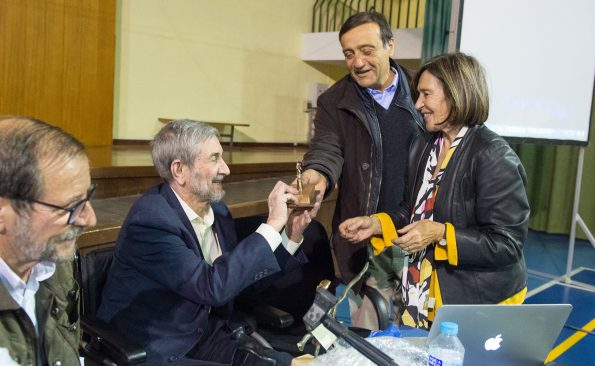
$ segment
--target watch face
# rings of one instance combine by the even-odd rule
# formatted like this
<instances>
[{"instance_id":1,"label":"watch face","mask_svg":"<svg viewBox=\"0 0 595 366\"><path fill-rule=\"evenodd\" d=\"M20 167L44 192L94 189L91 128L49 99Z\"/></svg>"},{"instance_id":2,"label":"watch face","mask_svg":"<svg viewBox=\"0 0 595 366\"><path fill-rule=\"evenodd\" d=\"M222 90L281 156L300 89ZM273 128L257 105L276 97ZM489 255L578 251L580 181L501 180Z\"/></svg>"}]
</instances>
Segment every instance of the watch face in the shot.
<instances>
[{"instance_id":1,"label":"watch face","mask_svg":"<svg viewBox=\"0 0 595 366\"><path fill-rule=\"evenodd\" d=\"M440 239L438 242L439 245L442 246L446 246L447 242L446 239Z\"/></svg>"}]
</instances>

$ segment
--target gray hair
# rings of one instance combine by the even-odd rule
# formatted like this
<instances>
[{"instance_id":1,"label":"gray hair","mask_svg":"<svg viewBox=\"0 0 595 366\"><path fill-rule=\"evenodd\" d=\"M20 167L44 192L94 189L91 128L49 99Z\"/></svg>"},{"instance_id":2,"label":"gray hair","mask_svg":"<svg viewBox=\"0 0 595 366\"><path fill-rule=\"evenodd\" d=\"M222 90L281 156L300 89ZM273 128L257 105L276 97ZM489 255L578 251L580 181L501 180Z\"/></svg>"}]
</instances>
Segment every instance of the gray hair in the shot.
<instances>
[{"instance_id":1,"label":"gray hair","mask_svg":"<svg viewBox=\"0 0 595 366\"><path fill-rule=\"evenodd\" d=\"M27 201L39 199L44 192L45 187L41 172L42 168L57 162L63 162L80 155L86 156L83 145L75 138L58 127L30 117L18 116L0 116L0 196L13 199L12 205L17 212L28 207Z\"/></svg>"},{"instance_id":2,"label":"gray hair","mask_svg":"<svg viewBox=\"0 0 595 366\"><path fill-rule=\"evenodd\" d=\"M155 136L151 144L151 152L154 165L159 175L167 182L172 181L172 177L170 168L173 161L178 159L184 164L189 165L193 164L197 156L200 154L202 143L213 137L219 138L219 133L217 129L205 123L186 119L172 121L165 125Z\"/></svg>"}]
</instances>

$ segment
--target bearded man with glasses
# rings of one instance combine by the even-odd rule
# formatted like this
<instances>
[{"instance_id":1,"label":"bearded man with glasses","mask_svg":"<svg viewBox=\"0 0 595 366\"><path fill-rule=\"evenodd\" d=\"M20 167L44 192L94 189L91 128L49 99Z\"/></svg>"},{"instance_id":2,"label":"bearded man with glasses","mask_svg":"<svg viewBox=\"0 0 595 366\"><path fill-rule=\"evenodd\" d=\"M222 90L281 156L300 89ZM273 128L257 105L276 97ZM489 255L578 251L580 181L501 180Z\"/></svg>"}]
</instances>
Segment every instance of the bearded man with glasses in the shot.
<instances>
[{"instance_id":1,"label":"bearded man with glasses","mask_svg":"<svg viewBox=\"0 0 595 366\"><path fill-rule=\"evenodd\" d=\"M76 248L75 242L85 228L96 225L96 217L89 201L94 193L95 187L90 181L89 163L83 145L73 137L62 130L41 121L25 117L0 117L0 364L5 365L16 364L39 365L80 365L78 353L80 336L78 311L79 289L73 278L71 261L74 257Z\"/></svg>"}]
</instances>

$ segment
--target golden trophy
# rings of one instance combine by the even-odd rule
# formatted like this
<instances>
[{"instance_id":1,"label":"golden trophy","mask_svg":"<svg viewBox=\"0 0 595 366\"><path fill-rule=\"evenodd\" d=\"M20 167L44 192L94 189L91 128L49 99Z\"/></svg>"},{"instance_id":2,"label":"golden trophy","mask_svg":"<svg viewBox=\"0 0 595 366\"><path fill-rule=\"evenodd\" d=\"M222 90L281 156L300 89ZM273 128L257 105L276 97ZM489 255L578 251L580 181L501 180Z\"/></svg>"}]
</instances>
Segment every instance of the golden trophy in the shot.
<instances>
[{"instance_id":1,"label":"golden trophy","mask_svg":"<svg viewBox=\"0 0 595 366\"><path fill-rule=\"evenodd\" d=\"M303 184L302 179L302 170L301 161L296 162L296 180L293 186L297 188L299 192L297 195L297 202L289 202L288 205L291 208L301 208L306 209L313 208L316 201L316 197L320 191L315 190L315 186L311 184Z\"/></svg>"}]
</instances>

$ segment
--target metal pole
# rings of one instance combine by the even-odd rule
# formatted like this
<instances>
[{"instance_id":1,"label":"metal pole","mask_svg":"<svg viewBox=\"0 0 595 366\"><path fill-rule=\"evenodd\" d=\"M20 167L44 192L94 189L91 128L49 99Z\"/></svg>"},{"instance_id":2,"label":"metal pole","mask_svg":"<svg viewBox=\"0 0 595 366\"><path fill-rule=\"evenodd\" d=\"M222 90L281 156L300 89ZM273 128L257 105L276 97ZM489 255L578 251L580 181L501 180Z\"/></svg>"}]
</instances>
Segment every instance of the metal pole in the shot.
<instances>
[{"instance_id":1,"label":"metal pole","mask_svg":"<svg viewBox=\"0 0 595 366\"><path fill-rule=\"evenodd\" d=\"M401 13L402 5L402 1L403 0L399 1L398 8L397 19L396 28L399 29L400 27Z\"/></svg>"},{"instance_id":2,"label":"metal pole","mask_svg":"<svg viewBox=\"0 0 595 366\"><path fill-rule=\"evenodd\" d=\"M323 12L324 0L321 1L319 8L319 13L318 32L323 32L322 24Z\"/></svg>"},{"instance_id":3,"label":"metal pole","mask_svg":"<svg viewBox=\"0 0 595 366\"><path fill-rule=\"evenodd\" d=\"M574 202L573 206L571 223L568 252L566 272L565 278L565 282L567 283L571 282L570 276L570 272L572 271L574 251L575 246L576 230L577 221L579 204L580 200L580 194L582 175L583 170L584 152L584 147L580 146L579 150L575 188Z\"/></svg>"},{"instance_id":4,"label":"metal pole","mask_svg":"<svg viewBox=\"0 0 595 366\"><path fill-rule=\"evenodd\" d=\"M416 5L415 22L415 28L418 28L419 14L420 5L421 1L419 0L418 0Z\"/></svg>"},{"instance_id":5,"label":"metal pole","mask_svg":"<svg viewBox=\"0 0 595 366\"><path fill-rule=\"evenodd\" d=\"M351 0L349 4L349 17L351 16L353 12L353 8L352 4L354 0Z\"/></svg>"},{"instance_id":6,"label":"metal pole","mask_svg":"<svg viewBox=\"0 0 595 366\"><path fill-rule=\"evenodd\" d=\"M325 32L329 32L330 30L330 25L329 20L330 14L331 0L328 1L326 16L326 27Z\"/></svg>"},{"instance_id":7,"label":"metal pole","mask_svg":"<svg viewBox=\"0 0 595 366\"><path fill-rule=\"evenodd\" d=\"M406 23L405 28L409 28L409 20L411 8L411 0L408 0L407 10Z\"/></svg>"},{"instance_id":8,"label":"metal pole","mask_svg":"<svg viewBox=\"0 0 595 366\"><path fill-rule=\"evenodd\" d=\"M577 214L577 222L584 232L592 246L595 248L595 237L590 231L586 224L582 219L580 215L581 214Z\"/></svg>"},{"instance_id":9,"label":"metal pole","mask_svg":"<svg viewBox=\"0 0 595 366\"><path fill-rule=\"evenodd\" d=\"M313 6L312 15L312 33L316 32L315 31L315 24L316 8L320 0L316 0Z\"/></svg>"},{"instance_id":10,"label":"metal pole","mask_svg":"<svg viewBox=\"0 0 595 366\"><path fill-rule=\"evenodd\" d=\"M392 29L392 21L393 9L393 5L394 1L390 1L389 6L390 4L389 11L389 20L388 18L389 26L390 24Z\"/></svg>"},{"instance_id":11,"label":"metal pole","mask_svg":"<svg viewBox=\"0 0 595 366\"><path fill-rule=\"evenodd\" d=\"M332 31L336 31L336 27L337 13L337 7L339 2L338 0L335 2L334 9L333 20L333 24Z\"/></svg>"},{"instance_id":12,"label":"metal pole","mask_svg":"<svg viewBox=\"0 0 595 366\"><path fill-rule=\"evenodd\" d=\"M449 35L448 42L448 53L455 53L458 49L458 40L460 32L460 28L459 28L461 20L462 0L452 0L451 9L451 14Z\"/></svg>"}]
</instances>

